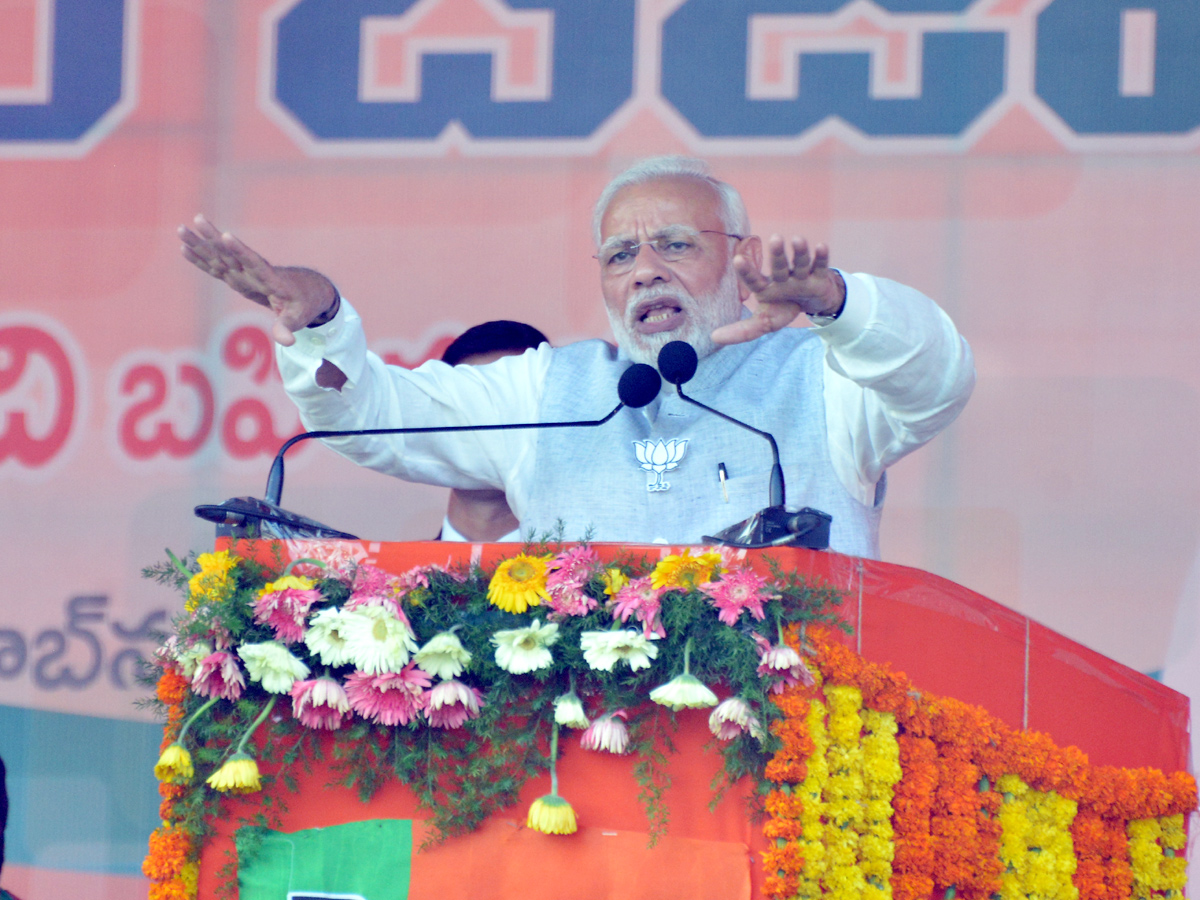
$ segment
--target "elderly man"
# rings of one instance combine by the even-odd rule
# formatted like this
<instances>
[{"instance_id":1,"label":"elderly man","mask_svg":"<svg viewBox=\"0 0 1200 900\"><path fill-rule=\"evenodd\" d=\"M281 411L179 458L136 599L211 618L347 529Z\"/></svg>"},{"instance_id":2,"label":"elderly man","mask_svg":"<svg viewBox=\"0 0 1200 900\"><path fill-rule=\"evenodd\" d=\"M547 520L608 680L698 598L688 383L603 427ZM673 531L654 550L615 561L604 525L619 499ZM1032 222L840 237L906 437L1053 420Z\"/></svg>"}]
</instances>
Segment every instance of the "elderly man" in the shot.
<instances>
[{"instance_id":1,"label":"elderly man","mask_svg":"<svg viewBox=\"0 0 1200 900\"><path fill-rule=\"evenodd\" d=\"M311 430L564 420L599 417L615 404L617 381L631 360L654 363L662 346L673 339L691 342L701 358L688 395L777 437L792 506L813 506L832 515L831 549L859 556L878 557L878 527L887 467L930 439L957 416L975 383L970 350L946 315L922 293L887 280L830 269L827 247L772 236L765 246L751 233L742 201L734 188L711 177L702 161L667 156L644 161L618 176L602 193L593 215L601 288L618 347L599 340L533 350L474 369L430 362L413 371L389 367L367 350L359 317L328 280L311 270L274 267L231 235L220 233L202 218L180 231L186 258L248 297L273 309L283 383ZM565 537L615 541L689 543L741 520L766 505L770 453L763 440L666 392L642 410L627 409L603 427L330 441L338 451L361 464L405 479L468 489L501 488L526 532L545 533L561 522ZM647 471L646 450L660 444L674 448L662 471ZM786 328L803 313L816 328Z\"/></svg>"}]
</instances>

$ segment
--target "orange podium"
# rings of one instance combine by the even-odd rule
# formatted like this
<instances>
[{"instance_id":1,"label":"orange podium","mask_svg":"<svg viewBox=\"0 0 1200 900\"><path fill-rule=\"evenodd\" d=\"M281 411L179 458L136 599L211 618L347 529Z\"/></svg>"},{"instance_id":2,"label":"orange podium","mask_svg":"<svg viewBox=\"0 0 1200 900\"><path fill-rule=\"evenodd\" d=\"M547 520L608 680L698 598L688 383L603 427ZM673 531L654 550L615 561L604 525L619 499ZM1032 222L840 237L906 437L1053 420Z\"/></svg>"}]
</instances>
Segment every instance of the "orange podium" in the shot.
<instances>
[{"instance_id":1,"label":"orange podium","mask_svg":"<svg viewBox=\"0 0 1200 900\"><path fill-rule=\"evenodd\" d=\"M356 721L352 711L334 730L285 725L313 700L300 688L271 700L250 743L239 744L257 759L263 790L239 794L258 785L237 784L222 798L199 781L237 748L214 738L249 701L258 674L244 643L246 693L237 693L211 666L188 673L182 637L166 660L159 693L170 712L164 749L177 740L196 756L196 779L162 766L164 827L151 839L152 896L220 896L242 878L242 897L271 896L245 860L270 855L277 842L294 897L366 896L368 888L315 886L296 873L321 852L325 869L375 870L389 898L804 897L815 893L917 900L920 896L1075 896L1083 900L1169 895L1183 886L1183 819L1195 807L1195 783L1189 774L1188 699L965 588L922 571L801 548L743 551L654 546L561 547L525 557L511 545L244 540L205 557L188 579L189 616L198 621L222 604L249 605L238 613L249 627L298 648L308 637L289 631L355 605L354 597L384 596L414 632L404 656L424 698L435 676L414 669L437 632L465 636L488 616L489 654L505 669L504 636L494 625L556 623L561 641L543 648L564 668L521 669L497 675L490 658L465 662L461 690L485 705L494 697L532 695L561 676L588 708L593 728L552 725L559 707L521 707L530 721L542 716L535 739L517 726L452 769L402 761L454 750L453 718ZM670 655L673 628L689 628L682 672L697 671L712 701L673 700L655 689L627 717L639 720L640 754L606 752L588 629L573 637L571 616L592 616L609 634L640 634L659 652L638 669L628 658L612 666L615 689L680 681L679 655ZM549 792L561 797L573 812L573 834L542 833L528 811ZM429 801L469 807L479 795L503 801L467 828ZM208 675L209 737L194 739L183 725L206 702L194 689ZM758 665L762 690L730 685L717 676ZM484 760L550 758L504 786L512 771ZM432 622L444 593L456 609L473 610L466 623ZM769 654L783 647L799 652L801 668L771 670ZM378 777L382 771L421 771L437 788ZM712 704L737 694L749 700L723 720ZM590 585L572 608L556 585ZM832 589L842 598L835 615L848 629L829 622ZM505 608L529 584L529 605ZM487 771L487 786L471 782L473 770ZM345 840L316 851L313 840Z\"/></svg>"}]
</instances>

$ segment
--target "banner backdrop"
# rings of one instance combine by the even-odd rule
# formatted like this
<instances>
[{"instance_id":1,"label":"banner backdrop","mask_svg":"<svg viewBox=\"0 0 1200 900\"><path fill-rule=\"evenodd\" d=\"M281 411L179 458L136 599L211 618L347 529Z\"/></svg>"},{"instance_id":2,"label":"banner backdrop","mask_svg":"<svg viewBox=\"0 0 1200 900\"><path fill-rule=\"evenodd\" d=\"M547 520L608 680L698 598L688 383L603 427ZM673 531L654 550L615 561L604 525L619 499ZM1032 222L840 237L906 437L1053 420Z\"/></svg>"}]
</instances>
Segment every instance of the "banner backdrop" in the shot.
<instances>
[{"instance_id":1,"label":"banner backdrop","mask_svg":"<svg viewBox=\"0 0 1200 900\"><path fill-rule=\"evenodd\" d=\"M946 434L893 469L882 534L884 558L957 580L1143 672L1162 669L1176 607L1199 588L1186 576L1200 557L1199 253L1200 5L1186 0L245 0L0 0L0 702L12 709L77 716L78 735L94 734L89 716L145 727L134 670L176 602L137 574L171 549L208 548L212 533L190 508L236 495L261 495L271 455L299 425L274 373L268 315L182 261L174 228L201 212L275 261L323 270L363 314L373 349L404 366L435 356L462 328L494 317L528 321L559 343L606 334L590 227L590 204L610 177L636 158L661 152L700 155L743 193L757 233L801 234L831 244L833 264L910 283L941 302L973 345L980 383L965 413ZM373 540L419 539L436 534L446 494L358 471L320 446L305 445L290 453L284 505ZM139 884L129 853L103 851L89 867L112 875L107 897ZM71 854L32 847L11 865L70 869Z\"/></svg>"}]
</instances>

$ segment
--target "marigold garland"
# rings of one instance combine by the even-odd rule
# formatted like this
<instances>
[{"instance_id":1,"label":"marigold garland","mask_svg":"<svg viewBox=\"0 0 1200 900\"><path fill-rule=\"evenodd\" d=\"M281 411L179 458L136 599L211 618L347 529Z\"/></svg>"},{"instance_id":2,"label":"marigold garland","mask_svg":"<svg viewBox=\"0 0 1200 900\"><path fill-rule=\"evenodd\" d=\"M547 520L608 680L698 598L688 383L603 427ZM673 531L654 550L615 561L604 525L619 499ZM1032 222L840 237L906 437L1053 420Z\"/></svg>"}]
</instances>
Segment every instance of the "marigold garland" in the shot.
<instances>
[{"instance_id":1,"label":"marigold garland","mask_svg":"<svg viewBox=\"0 0 1200 900\"><path fill-rule=\"evenodd\" d=\"M193 900L197 895L199 850L192 836L176 820L176 804L188 792L186 785L159 782L159 792L162 799L159 812L164 824L153 832L149 840L148 853L143 863L143 872L150 880L149 900ZM156 685L156 696L167 706L168 720L164 733L162 749L168 747L178 736L184 717L183 705L188 693L188 681L173 668L163 669Z\"/></svg>"},{"instance_id":2,"label":"marigold garland","mask_svg":"<svg viewBox=\"0 0 1200 900\"><path fill-rule=\"evenodd\" d=\"M786 718L772 726L784 743L765 771L779 789L768 794L766 833L778 846L764 855L766 895L780 900L855 892L880 899L887 891L876 884L889 861L888 888L894 900L919 900L948 889L968 900L1026 900L1158 900L1181 897L1185 879L1183 815L1197 808L1196 783L1189 773L1093 766L1077 747L1058 748L1046 734L1014 730L978 707L918 691L904 675L862 659L826 632L810 631L803 640L819 676L817 689L789 688L776 699ZM855 778L856 752L873 759L886 744L889 716L894 724L897 778L893 786ZM801 650L801 634L793 627L785 635L789 645ZM794 800L784 792L807 772ZM799 747L814 748L803 766L797 761ZM860 798L862 811L856 814L845 801ZM883 824L883 810L890 809L890 836Z\"/></svg>"}]
</instances>

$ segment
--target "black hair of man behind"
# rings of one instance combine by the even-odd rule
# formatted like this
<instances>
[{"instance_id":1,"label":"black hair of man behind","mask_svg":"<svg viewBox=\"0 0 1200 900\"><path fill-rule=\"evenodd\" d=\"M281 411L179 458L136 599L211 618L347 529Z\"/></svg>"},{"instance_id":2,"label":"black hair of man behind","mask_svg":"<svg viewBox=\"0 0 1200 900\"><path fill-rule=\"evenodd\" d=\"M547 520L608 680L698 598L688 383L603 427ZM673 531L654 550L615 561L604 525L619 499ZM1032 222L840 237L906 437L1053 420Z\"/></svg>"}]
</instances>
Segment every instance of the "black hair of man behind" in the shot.
<instances>
[{"instance_id":1,"label":"black hair of man behind","mask_svg":"<svg viewBox=\"0 0 1200 900\"><path fill-rule=\"evenodd\" d=\"M467 329L447 347L442 356L442 361L454 366L471 356L499 351L523 351L549 342L547 337L538 329L527 324L506 320L497 320L483 323Z\"/></svg>"}]
</instances>

